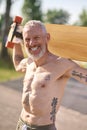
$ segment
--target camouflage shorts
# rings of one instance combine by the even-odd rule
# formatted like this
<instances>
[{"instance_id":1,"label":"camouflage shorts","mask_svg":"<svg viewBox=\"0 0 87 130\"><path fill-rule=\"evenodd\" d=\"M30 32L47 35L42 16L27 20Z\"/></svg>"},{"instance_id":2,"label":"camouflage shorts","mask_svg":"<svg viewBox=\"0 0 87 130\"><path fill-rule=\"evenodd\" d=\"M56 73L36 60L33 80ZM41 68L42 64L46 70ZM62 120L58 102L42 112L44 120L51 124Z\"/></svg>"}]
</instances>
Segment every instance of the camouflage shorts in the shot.
<instances>
[{"instance_id":1,"label":"camouflage shorts","mask_svg":"<svg viewBox=\"0 0 87 130\"><path fill-rule=\"evenodd\" d=\"M53 124L41 126L32 125L32 126L26 123L25 123L20 117L19 120L17 124L16 130L56 130L55 125Z\"/></svg>"}]
</instances>

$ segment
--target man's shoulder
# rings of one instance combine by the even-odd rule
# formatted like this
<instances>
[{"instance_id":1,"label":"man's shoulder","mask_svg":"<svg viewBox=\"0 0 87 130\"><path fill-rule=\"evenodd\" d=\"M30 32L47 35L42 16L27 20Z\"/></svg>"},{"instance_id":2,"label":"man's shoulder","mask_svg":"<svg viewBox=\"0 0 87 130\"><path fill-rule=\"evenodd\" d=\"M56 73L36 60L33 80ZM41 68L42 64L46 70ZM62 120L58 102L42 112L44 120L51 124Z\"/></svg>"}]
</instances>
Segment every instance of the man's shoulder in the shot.
<instances>
[{"instance_id":1,"label":"man's shoulder","mask_svg":"<svg viewBox=\"0 0 87 130\"><path fill-rule=\"evenodd\" d=\"M65 66L69 67L67 66L72 66L76 65L76 63L70 59L66 58L60 57L57 56L56 61L55 59L56 63L57 63L61 65Z\"/></svg>"},{"instance_id":2,"label":"man's shoulder","mask_svg":"<svg viewBox=\"0 0 87 130\"><path fill-rule=\"evenodd\" d=\"M71 62L71 60L69 59L58 56L55 56L55 60L58 62Z\"/></svg>"}]
</instances>

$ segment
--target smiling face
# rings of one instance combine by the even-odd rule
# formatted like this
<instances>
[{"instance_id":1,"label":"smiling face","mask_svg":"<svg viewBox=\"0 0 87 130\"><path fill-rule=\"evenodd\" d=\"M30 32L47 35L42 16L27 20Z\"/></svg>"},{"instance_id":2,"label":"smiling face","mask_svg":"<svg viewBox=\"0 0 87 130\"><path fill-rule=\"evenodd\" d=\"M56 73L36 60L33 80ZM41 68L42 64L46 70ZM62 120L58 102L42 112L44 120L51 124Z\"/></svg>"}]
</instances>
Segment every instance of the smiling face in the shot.
<instances>
[{"instance_id":1,"label":"smiling face","mask_svg":"<svg viewBox=\"0 0 87 130\"><path fill-rule=\"evenodd\" d=\"M25 25L24 29L23 30L23 35L25 47L25 49L29 57L30 57L34 60L38 60L39 59L43 56L44 56L44 55L47 51L47 44L50 38L48 33L47 33L45 28L42 24L41 26L41 23L37 22L32 22L29 24Z\"/></svg>"}]
</instances>

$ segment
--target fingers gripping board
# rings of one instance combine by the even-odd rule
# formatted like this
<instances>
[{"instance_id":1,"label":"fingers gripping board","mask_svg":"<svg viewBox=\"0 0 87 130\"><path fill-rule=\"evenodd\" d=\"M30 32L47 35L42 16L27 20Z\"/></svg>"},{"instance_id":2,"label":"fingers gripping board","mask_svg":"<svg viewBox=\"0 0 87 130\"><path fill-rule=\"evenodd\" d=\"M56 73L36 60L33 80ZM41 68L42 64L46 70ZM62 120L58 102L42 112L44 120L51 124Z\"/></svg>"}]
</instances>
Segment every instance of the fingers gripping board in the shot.
<instances>
[{"instance_id":1,"label":"fingers gripping board","mask_svg":"<svg viewBox=\"0 0 87 130\"><path fill-rule=\"evenodd\" d=\"M86 62L87 60L87 27L83 27L75 26L66 25L50 24L45 24L46 27L48 32L50 33L51 37L51 38L50 42L48 46L50 51L59 56L71 59L73 60L84 61Z\"/></svg>"}]
</instances>

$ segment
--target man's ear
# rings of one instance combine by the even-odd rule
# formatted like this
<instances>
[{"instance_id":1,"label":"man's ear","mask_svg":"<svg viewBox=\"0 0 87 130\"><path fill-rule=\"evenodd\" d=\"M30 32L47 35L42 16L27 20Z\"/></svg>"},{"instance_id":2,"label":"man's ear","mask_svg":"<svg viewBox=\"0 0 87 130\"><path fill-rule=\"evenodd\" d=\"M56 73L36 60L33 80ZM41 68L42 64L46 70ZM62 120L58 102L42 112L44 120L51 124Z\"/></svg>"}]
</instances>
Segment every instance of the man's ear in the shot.
<instances>
[{"instance_id":1,"label":"man's ear","mask_svg":"<svg viewBox=\"0 0 87 130\"><path fill-rule=\"evenodd\" d=\"M51 40L50 39L50 35L51 34L47 33L47 41Z\"/></svg>"}]
</instances>

